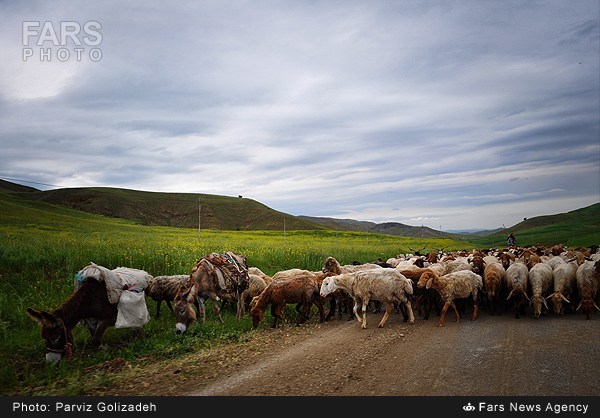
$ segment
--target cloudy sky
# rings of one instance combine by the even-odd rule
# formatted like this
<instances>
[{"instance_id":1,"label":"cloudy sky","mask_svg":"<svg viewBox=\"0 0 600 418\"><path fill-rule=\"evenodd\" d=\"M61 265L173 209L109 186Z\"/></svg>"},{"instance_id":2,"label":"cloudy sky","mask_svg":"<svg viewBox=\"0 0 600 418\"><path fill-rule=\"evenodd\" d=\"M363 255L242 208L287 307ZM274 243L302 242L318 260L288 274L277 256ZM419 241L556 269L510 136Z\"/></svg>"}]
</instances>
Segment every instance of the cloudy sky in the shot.
<instances>
[{"instance_id":1,"label":"cloudy sky","mask_svg":"<svg viewBox=\"0 0 600 418\"><path fill-rule=\"evenodd\" d=\"M290 214L399 222L445 230L509 227L529 217L569 211L600 202L600 8L598 0L550 1L315 1L214 1L54 1L0 2L0 178L25 180L37 188L103 186L159 191L243 195Z\"/></svg>"}]
</instances>

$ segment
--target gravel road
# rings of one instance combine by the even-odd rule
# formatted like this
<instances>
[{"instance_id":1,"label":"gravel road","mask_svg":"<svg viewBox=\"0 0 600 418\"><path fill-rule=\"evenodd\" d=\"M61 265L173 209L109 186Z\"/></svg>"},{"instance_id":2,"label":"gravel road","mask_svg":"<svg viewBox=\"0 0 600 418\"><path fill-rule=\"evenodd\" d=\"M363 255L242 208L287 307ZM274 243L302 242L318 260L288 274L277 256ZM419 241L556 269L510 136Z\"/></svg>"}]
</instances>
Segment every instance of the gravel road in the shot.
<instances>
[{"instance_id":1,"label":"gravel road","mask_svg":"<svg viewBox=\"0 0 600 418\"><path fill-rule=\"evenodd\" d=\"M287 323L280 329L262 329L263 338L273 338L274 346L268 347L269 341L256 342L261 348L259 355L207 383L201 378L187 383L197 388L187 393L194 396L213 395L315 395L319 396L380 395L452 395L469 396L518 395L597 396L600 392L600 318L596 315L592 320L586 320L583 315L573 314L562 317L550 315L535 319L528 317L516 319L511 315L494 316L482 311L477 322L466 319L456 324L453 313L448 314L444 328L436 328L437 319L417 320L413 327L402 322L398 314L391 316L385 328L376 328L380 314L371 314L368 329L361 330L357 321L338 320L323 324L310 324L300 328Z\"/></svg>"}]
</instances>

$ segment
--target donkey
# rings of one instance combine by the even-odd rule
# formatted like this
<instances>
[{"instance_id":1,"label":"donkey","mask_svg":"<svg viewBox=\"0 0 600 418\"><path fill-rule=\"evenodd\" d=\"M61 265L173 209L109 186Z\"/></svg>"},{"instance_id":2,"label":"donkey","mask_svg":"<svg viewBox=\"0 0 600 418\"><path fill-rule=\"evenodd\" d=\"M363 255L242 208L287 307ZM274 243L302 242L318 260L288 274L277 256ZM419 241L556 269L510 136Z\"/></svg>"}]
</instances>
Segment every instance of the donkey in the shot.
<instances>
[{"instance_id":1,"label":"donkey","mask_svg":"<svg viewBox=\"0 0 600 418\"><path fill-rule=\"evenodd\" d=\"M244 306L240 295L248 286L248 267L246 257L232 252L228 252L224 254L212 253L201 258L191 272L189 284L180 290L175 300L176 332L181 334L196 321L197 317L194 307L194 302L199 301L199 310L198 314L203 322L205 321L205 300L210 299L219 322L224 323L217 300L237 300L237 319L241 318Z\"/></svg>"},{"instance_id":2,"label":"donkey","mask_svg":"<svg viewBox=\"0 0 600 418\"><path fill-rule=\"evenodd\" d=\"M76 289L62 305L51 312L27 308L27 315L41 326L41 335L46 341L46 362L58 362L64 357L69 358L72 354L73 339L72 330L82 319L92 336L92 345L97 348L101 345L103 336L108 326L114 326L117 318L117 304L111 304L108 298L105 284L93 278L88 278L80 287Z\"/></svg>"}]
</instances>

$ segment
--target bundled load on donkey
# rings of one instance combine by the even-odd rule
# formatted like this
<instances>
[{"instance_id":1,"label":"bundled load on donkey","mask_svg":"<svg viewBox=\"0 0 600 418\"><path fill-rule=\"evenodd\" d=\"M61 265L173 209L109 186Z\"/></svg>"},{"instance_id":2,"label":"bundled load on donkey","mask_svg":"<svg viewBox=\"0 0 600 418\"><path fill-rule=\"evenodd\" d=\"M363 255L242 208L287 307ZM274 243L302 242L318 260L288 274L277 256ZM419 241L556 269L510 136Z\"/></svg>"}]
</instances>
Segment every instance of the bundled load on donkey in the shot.
<instances>
[{"instance_id":1,"label":"bundled load on donkey","mask_svg":"<svg viewBox=\"0 0 600 418\"><path fill-rule=\"evenodd\" d=\"M150 274L143 270L124 267L119 267L113 270L92 263L76 274L76 287L81 286L85 280L92 278L105 283L108 298L110 303L117 303L117 316L115 324L115 328L137 328L142 327L149 321L150 317L146 304L144 291L148 286L153 278Z\"/></svg>"},{"instance_id":2,"label":"bundled load on donkey","mask_svg":"<svg viewBox=\"0 0 600 418\"><path fill-rule=\"evenodd\" d=\"M248 286L248 266L246 256L232 252L224 253L211 253L199 259L190 274L190 280L188 286L181 289L175 300L176 328L176 333L182 333L196 321L196 312L194 308L194 302L199 300L200 316L203 323L205 319L205 310L204 301L210 299L219 321L223 322L217 300L235 301L237 308L237 319L241 318L244 306L241 294Z\"/></svg>"},{"instance_id":3,"label":"bundled load on donkey","mask_svg":"<svg viewBox=\"0 0 600 418\"><path fill-rule=\"evenodd\" d=\"M103 336L109 325L118 328L136 328L140 329L148 322L150 318L145 299L144 290L152 279L151 275L142 270L120 267L113 270L92 263L77 273L75 281L75 290L61 306L51 312L27 308L27 314L41 326L41 333L46 342L46 360L53 362L61 360L63 356L69 357L72 353L73 341L72 329L81 321L88 329L92 337L92 344L95 348L101 345Z\"/></svg>"}]
</instances>

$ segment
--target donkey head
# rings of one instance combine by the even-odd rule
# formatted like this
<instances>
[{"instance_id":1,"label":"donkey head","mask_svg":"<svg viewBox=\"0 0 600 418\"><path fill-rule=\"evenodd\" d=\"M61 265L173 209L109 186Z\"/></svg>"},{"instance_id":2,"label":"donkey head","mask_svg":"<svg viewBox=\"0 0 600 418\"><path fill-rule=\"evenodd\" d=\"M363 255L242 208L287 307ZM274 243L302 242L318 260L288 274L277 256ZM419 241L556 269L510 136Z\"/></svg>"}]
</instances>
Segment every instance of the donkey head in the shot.
<instances>
[{"instance_id":1,"label":"donkey head","mask_svg":"<svg viewBox=\"0 0 600 418\"><path fill-rule=\"evenodd\" d=\"M46 311L41 310L39 311L31 308L27 308L27 315L41 326L41 335L44 339L46 343L46 361L55 363L61 360L63 356L69 357L72 352L72 335L65 325L62 319L55 315Z\"/></svg>"},{"instance_id":2,"label":"donkey head","mask_svg":"<svg viewBox=\"0 0 600 418\"><path fill-rule=\"evenodd\" d=\"M176 319L176 333L179 334L184 332L197 320L196 311L194 308L195 294L193 285L185 289L184 289L176 296L174 312Z\"/></svg>"}]
</instances>

